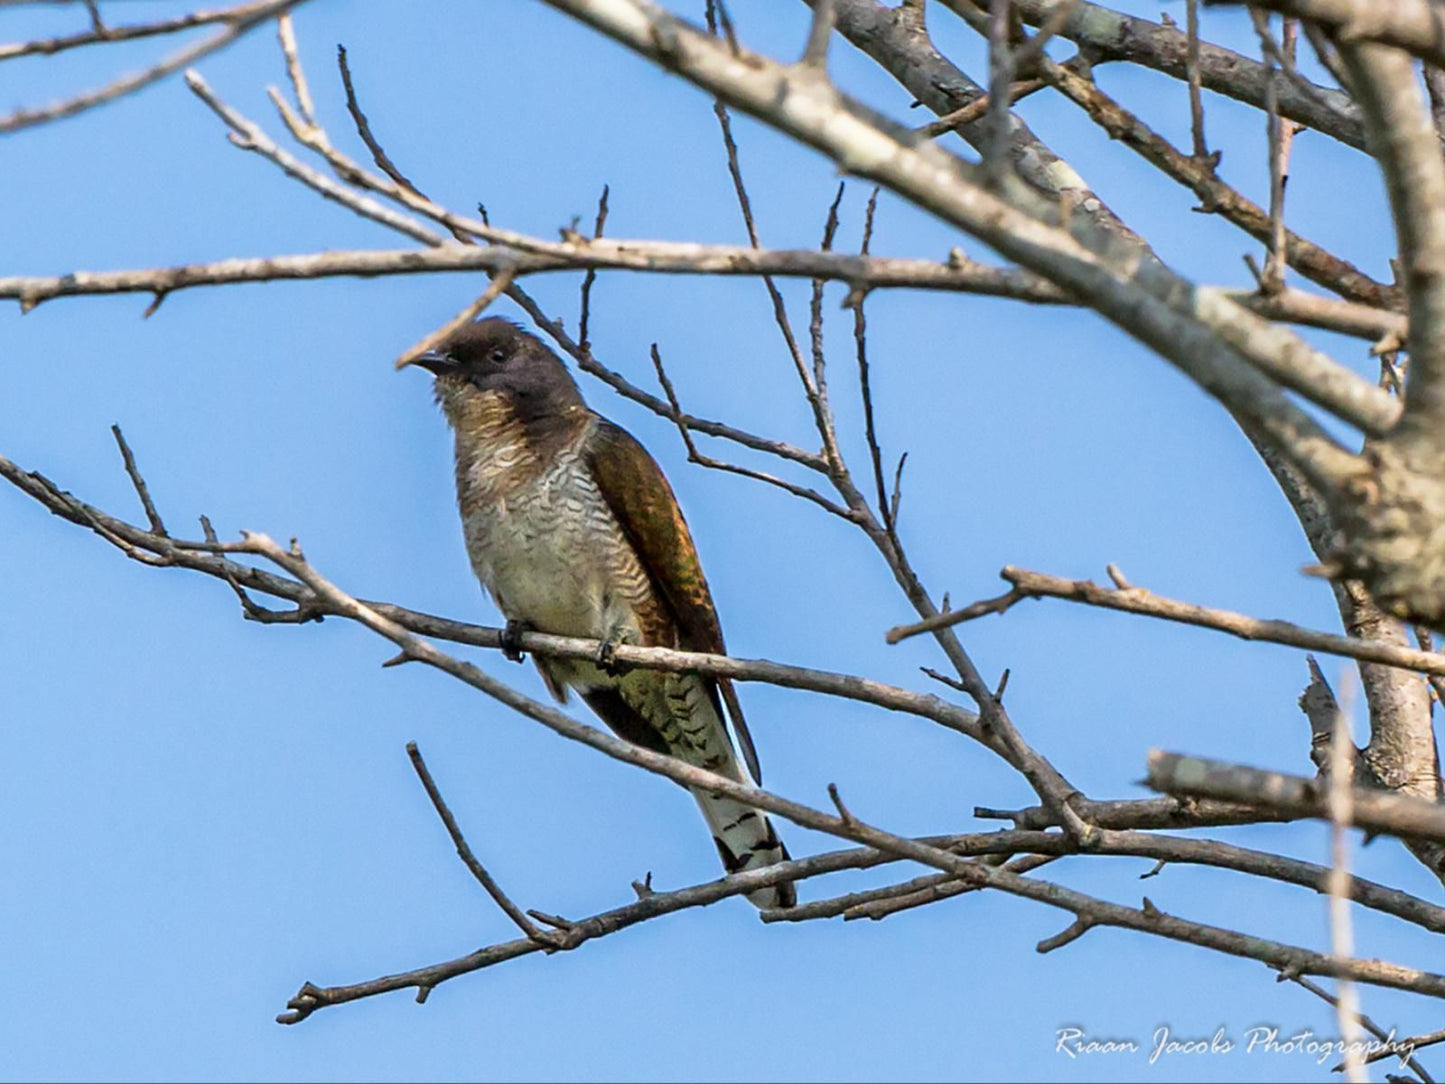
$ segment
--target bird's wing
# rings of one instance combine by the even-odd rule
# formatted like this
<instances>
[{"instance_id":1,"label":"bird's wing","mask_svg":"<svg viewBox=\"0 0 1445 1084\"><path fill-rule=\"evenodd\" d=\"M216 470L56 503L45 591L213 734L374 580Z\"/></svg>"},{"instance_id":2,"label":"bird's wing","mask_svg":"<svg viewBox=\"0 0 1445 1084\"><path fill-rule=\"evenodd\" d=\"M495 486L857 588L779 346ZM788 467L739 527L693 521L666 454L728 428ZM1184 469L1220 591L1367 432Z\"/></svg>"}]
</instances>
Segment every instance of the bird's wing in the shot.
<instances>
[{"instance_id":1,"label":"bird's wing","mask_svg":"<svg viewBox=\"0 0 1445 1084\"><path fill-rule=\"evenodd\" d=\"M719 654L726 651L713 600L688 529L670 485L652 457L627 431L598 416L586 440L585 455L600 491L665 602L679 630L682 649ZM709 688L715 700L720 691L745 761L756 783L761 781L757 755L730 678L709 679ZM720 719L723 710L716 704Z\"/></svg>"}]
</instances>

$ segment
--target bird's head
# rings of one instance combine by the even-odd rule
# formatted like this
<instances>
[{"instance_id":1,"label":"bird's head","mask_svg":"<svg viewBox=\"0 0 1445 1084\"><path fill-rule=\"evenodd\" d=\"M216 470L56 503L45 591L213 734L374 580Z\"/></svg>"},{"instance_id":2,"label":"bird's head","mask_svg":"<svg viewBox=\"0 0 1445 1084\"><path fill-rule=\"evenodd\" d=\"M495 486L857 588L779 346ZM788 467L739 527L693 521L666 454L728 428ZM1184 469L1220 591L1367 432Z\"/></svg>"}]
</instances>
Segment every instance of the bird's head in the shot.
<instances>
[{"instance_id":1,"label":"bird's head","mask_svg":"<svg viewBox=\"0 0 1445 1084\"><path fill-rule=\"evenodd\" d=\"M455 427L466 418L503 411L525 423L562 417L584 404L579 391L562 361L537 338L504 318L493 317L463 326L428 351L410 361L434 374L436 397Z\"/></svg>"}]
</instances>

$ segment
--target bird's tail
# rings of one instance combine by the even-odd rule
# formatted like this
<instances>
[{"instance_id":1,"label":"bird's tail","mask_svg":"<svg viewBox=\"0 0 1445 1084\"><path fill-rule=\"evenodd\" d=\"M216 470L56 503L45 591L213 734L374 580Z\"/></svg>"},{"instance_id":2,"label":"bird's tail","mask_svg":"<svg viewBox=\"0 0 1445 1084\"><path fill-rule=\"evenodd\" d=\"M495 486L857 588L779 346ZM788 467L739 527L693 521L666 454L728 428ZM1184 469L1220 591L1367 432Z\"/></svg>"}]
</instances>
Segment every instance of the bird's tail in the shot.
<instances>
[{"instance_id":1,"label":"bird's tail","mask_svg":"<svg viewBox=\"0 0 1445 1084\"><path fill-rule=\"evenodd\" d=\"M690 788L709 826L724 866L728 873L737 873L789 860L789 853L778 837L766 814L733 799L700 789ZM760 909L789 908L796 904L796 891L792 882L783 882L748 894L747 899Z\"/></svg>"},{"instance_id":2,"label":"bird's tail","mask_svg":"<svg viewBox=\"0 0 1445 1084\"><path fill-rule=\"evenodd\" d=\"M661 682L655 673L639 670L624 675L610 688L600 679L582 691L587 703L619 735L629 741L665 753L738 782L757 784L757 760L731 688L722 682L711 684L696 673L666 674ZM733 874L789 860L789 855L764 812L705 788L690 788L710 829L726 872ZM796 905L796 890L789 881L748 893L747 899L761 909L788 908ZM739 738L735 741L723 718L724 699Z\"/></svg>"}]
</instances>

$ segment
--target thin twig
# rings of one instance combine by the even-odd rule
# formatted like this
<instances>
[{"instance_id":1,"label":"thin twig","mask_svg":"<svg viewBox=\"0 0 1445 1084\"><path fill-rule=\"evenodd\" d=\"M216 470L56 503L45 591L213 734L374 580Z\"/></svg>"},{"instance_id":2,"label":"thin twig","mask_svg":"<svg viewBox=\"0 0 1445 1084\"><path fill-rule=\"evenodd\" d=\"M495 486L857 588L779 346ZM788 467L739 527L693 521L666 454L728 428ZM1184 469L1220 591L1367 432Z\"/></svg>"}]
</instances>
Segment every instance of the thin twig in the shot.
<instances>
[{"instance_id":1,"label":"thin twig","mask_svg":"<svg viewBox=\"0 0 1445 1084\"><path fill-rule=\"evenodd\" d=\"M0 61L30 55L51 55L82 46L132 40L178 32L199 26L217 23L230 23L239 17L243 17L257 5L254 1L233 8L198 11L171 19L133 25L107 26L98 20L98 13L92 15L92 25L89 31L59 37L0 45Z\"/></svg>"},{"instance_id":2,"label":"thin twig","mask_svg":"<svg viewBox=\"0 0 1445 1084\"><path fill-rule=\"evenodd\" d=\"M861 399L863 409L865 436L875 483L879 515L886 531L896 535L895 506L888 500L883 470L881 449L878 439L874 411L866 333L867 327L865 308L866 293L859 296L854 306L854 333ZM866 210L860 253L864 258L868 255L871 242L879 189L875 187L870 195Z\"/></svg>"},{"instance_id":3,"label":"thin twig","mask_svg":"<svg viewBox=\"0 0 1445 1084\"><path fill-rule=\"evenodd\" d=\"M1132 112L1124 108L1096 84L1065 66L1046 61L1039 62L1042 76L1088 114L1097 125L1174 180L1189 187L1200 198L1202 212L1218 214L1257 239L1267 242L1271 229L1268 212L1218 177L1213 156L1185 155ZM1353 301L1384 309L1402 310L1403 306L1399 289L1376 280L1313 241L1287 230L1285 252L1292 267L1316 283Z\"/></svg>"},{"instance_id":4,"label":"thin twig","mask_svg":"<svg viewBox=\"0 0 1445 1084\"><path fill-rule=\"evenodd\" d=\"M1084 915L1079 915L1071 925L1057 934L1039 941L1036 946L1036 951L1040 954L1046 954L1071 943L1087 933L1095 924L1091 919Z\"/></svg>"},{"instance_id":5,"label":"thin twig","mask_svg":"<svg viewBox=\"0 0 1445 1084\"><path fill-rule=\"evenodd\" d=\"M943 875L938 875L939 880L933 884L925 883L931 878L919 878L912 882L918 886L914 891L900 891L890 897L861 902L843 912L844 921L862 920L879 921L902 912L919 908L972 891L977 891L977 887ZM1022 875L1057 860L1055 855L1026 855L1006 861L1000 855L985 857L982 861L1001 865L1006 872Z\"/></svg>"},{"instance_id":6,"label":"thin twig","mask_svg":"<svg viewBox=\"0 0 1445 1084\"><path fill-rule=\"evenodd\" d=\"M1208 150L1205 133L1200 70L1200 37L1198 7L1198 0L1186 0L1187 39L1186 68L1191 120L1192 151L1194 160L1200 164L1209 163L1212 169L1214 163Z\"/></svg>"},{"instance_id":7,"label":"thin twig","mask_svg":"<svg viewBox=\"0 0 1445 1084\"><path fill-rule=\"evenodd\" d=\"M289 80L292 86L300 115L303 121L313 129L318 128L314 103L306 76L299 57L299 52L290 12L285 12L278 20L278 38L284 57Z\"/></svg>"},{"instance_id":8,"label":"thin twig","mask_svg":"<svg viewBox=\"0 0 1445 1084\"><path fill-rule=\"evenodd\" d=\"M710 34L717 36L720 28L733 56L740 55L741 50L734 26L723 0L706 0L705 9L706 24Z\"/></svg>"},{"instance_id":9,"label":"thin twig","mask_svg":"<svg viewBox=\"0 0 1445 1084\"><path fill-rule=\"evenodd\" d=\"M1445 1042L1445 1028L1395 1041L1396 1050L1383 1050L1367 1055L1365 1059L1366 1065L1393 1056L1400 1056L1398 1051L1404 1048L1414 1052L1420 1049ZM1425 1082L1430 1080L1411 1058L1410 1063L1417 1075Z\"/></svg>"},{"instance_id":10,"label":"thin twig","mask_svg":"<svg viewBox=\"0 0 1445 1084\"><path fill-rule=\"evenodd\" d=\"M821 395L827 395L826 360L824 345L823 299L825 279L813 279L810 306L810 340L812 352L814 381ZM838 210L845 192L845 182L840 182L836 193L827 213L820 251L831 251L839 222Z\"/></svg>"},{"instance_id":11,"label":"thin twig","mask_svg":"<svg viewBox=\"0 0 1445 1084\"><path fill-rule=\"evenodd\" d=\"M1049 305L1073 304L1067 297L1035 274L958 258L947 263L918 259L804 250L754 250L748 247L634 239L581 244L532 238L493 248L447 242L427 229L423 232L437 244L425 249L333 250L162 267L104 271L77 270L54 276L0 276L0 298L17 300L26 312L51 299L127 293L166 295L181 290L249 282L308 280L340 276L378 276L487 271L511 264L518 276L595 269L667 274L820 278L846 283L855 293L899 289L973 293ZM1408 326L1403 314L1289 288L1267 299L1256 292L1205 286L1201 292L1215 291L1269 319L1315 326L1374 341L1388 336L1402 344Z\"/></svg>"},{"instance_id":12,"label":"thin twig","mask_svg":"<svg viewBox=\"0 0 1445 1084\"><path fill-rule=\"evenodd\" d=\"M1095 64L1123 62L1145 69L1151 69L1185 82L1189 76L1187 29L1179 29L1171 21L1157 22L1123 13L1118 4L1106 5L1081 0L1080 11L1060 32L1079 45ZM1353 148L1366 149L1359 108L1346 95L1327 87L1310 85L1308 90L1293 81L1283 88L1282 105L1285 115ZM1261 109L1264 102L1264 75L1261 63L1249 57L1206 41L1198 41L1198 69L1203 88ZM1015 8L1030 25L1043 24L1057 0L1015 0Z\"/></svg>"},{"instance_id":13,"label":"thin twig","mask_svg":"<svg viewBox=\"0 0 1445 1084\"><path fill-rule=\"evenodd\" d=\"M591 355L590 330L590 301L591 291L597 276L596 268L588 268L583 280L580 294L579 331L577 340L581 351ZM608 203L610 186L604 184L598 203L592 238L595 241L602 238L609 209Z\"/></svg>"},{"instance_id":14,"label":"thin twig","mask_svg":"<svg viewBox=\"0 0 1445 1084\"><path fill-rule=\"evenodd\" d=\"M800 64L826 74L828 48L835 21L835 0L812 0L812 17L807 41Z\"/></svg>"},{"instance_id":15,"label":"thin twig","mask_svg":"<svg viewBox=\"0 0 1445 1084\"><path fill-rule=\"evenodd\" d=\"M1417 650L1384 641L1363 640L1304 628L1286 621L1260 619L1232 611L1215 609L1161 596L1138 586L1125 589L1102 587L1088 580L1075 580L1007 566L999 574L1014 588L1005 594L918 622L889 629L886 640L892 643L989 614L1002 612L1021 600L1047 597L1223 631L1246 640L1267 641L1445 677L1445 654Z\"/></svg>"},{"instance_id":16,"label":"thin twig","mask_svg":"<svg viewBox=\"0 0 1445 1084\"><path fill-rule=\"evenodd\" d=\"M125 470L140 500L153 533L163 537L168 535L162 519L150 495L146 482L137 467L134 457L119 425L113 423L111 431L121 453Z\"/></svg>"},{"instance_id":17,"label":"thin twig","mask_svg":"<svg viewBox=\"0 0 1445 1084\"><path fill-rule=\"evenodd\" d=\"M1394 1039L1392 1033L1381 1027L1366 1014L1357 1012L1354 1017L1360 1027L1368 1031L1384 1044L1384 1048L1364 1055L1361 1065L1384 1058L1394 1056L1399 1058L1402 1065L1412 1071L1423 1084L1434 1084L1433 1079L1408 1050L1409 1040ZM1281 972L1277 981L1290 981L1318 997L1338 1010L1341 1000L1310 979ZM1344 1068L1343 1062L1333 1068L1336 1073Z\"/></svg>"},{"instance_id":18,"label":"thin twig","mask_svg":"<svg viewBox=\"0 0 1445 1084\"><path fill-rule=\"evenodd\" d=\"M484 292L447 322L424 337L400 355L395 364L397 370L413 363L422 355L431 350L454 332L473 321L499 296L513 283L514 275L512 270L505 267L497 271Z\"/></svg>"},{"instance_id":19,"label":"thin twig","mask_svg":"<svg viewBox=\"0 0 1445 1084\"><path fill-rule=\"evenodd\" d=\"M926 138L932 138L961 128L972 123L987 114L990 108L990 96L986 93L977 97L967 104L914 129L918 134ZM1009 100L1010 106L1047 85L1041 78L1033 77L1014 81L1009 88Z\"/></svg>"},{"instance_id":20,"label":"thin twig","mask_svg":"<svg viewBox=\"0 0 1445 1084\"><path fill-rule=\"evenodd\" d=\"M413 766L433 806L444 825L462 862L502 910L529 939L553 948L564 948L564 940L556 932L540 930L510 898L477 858L466 840L454 816L439 790L415 742L407 742L406 750Z\"/></svg>"},{"instance_id":21,"label":"thin twig","mask_svg":"<svg viewBox=\"0 0 1445 1084\"><path fill-rule=\"evenodd\" d=\"M0 276L0 298L17 300L28 310L49 299L121 293L166 293L191 288L239 283L349 276L375 276L494 270L504 264L514 265L520 275L595 269L614 269L665 274L823 278L863 289L914 289L985 294L1045 304L1070 304L1061 292L1027 272L965 260L946 263L920 259L853 255L807 249L783 250L634 239L582 244L527 238L522 247L510 245L487 248L449 242L423 226L419 239L436 241L431 248L326 251L151 268L105 271L77 270L55 276ZM1346 312L1341 330L1376 338L1384 328L1404 331L1403 317L1358 306L1359 316ZM1299 317L1307 322L1336 326L1328 313ZM366 215L360 206L346 205ZM277 162L288 170L290 161ZM330 199L332 192L317 188Z\"/></svg>"},{"instance_id":22,"label":"thin twig","mask_svg":"<svg viewBox=\"0 0 1445 1084\"><path fill-rule=\"evenodd\" d=\"M772 277L761 276L772 305L773 315L813 413L815 424L823 440L823 458L831 477L839 470L840 456L836 447L829 439L830 423L825 396L821 393L805 361L788 316L785 302ZM729 111L722 99L718 97L713 104L724 145L729 173L751 247L758 250L761 246L750 199L740 165L738 148L733 136Z\"/></svg>"},{"instance_id":23,"label":"thin twig","mask_svg":"<svg viewBox=\"0 0 1445 1084\"><path fill-rule=\"evenodd\" d=\"M343 83L347 107L356 128L379 168L400 185L417 195L425 198L416 185L405 176L394 164L373 134L369 123L360 106L354 87L346 50L343 45L337 44L337 62Z\"/></svg>"},{"instance_id":24,"label":"thin twig","mask_svg":"<svg viewBox=\"0 0 1445 1084\"><path fill-rule=\"evenodd\" d=\"M1079 5L1079 0L1059 0L1036 32L1014 51L1013 60L1016 75L1030 72L1034 65L1044 54L1044 48L1063 28L1073 15Z\"/></svg>"},{"instance_id":25,"label":"thin twig","mask_svg":"<svg viewBox=\"0 0 1445 1084\"><path fill-rule=\"evenodd\" d=\"M1292 69L1298 23L1291 18L1284 21L1283 47L1274 42L1266 14L1251 6L1250 12L1257 33L1264 45L1266 76L1266 102L1270 189L1270 228L1267 246L1268 254L1260 280L1261 291L1267 294L1277 293L1283 288L1285 268L1287 264L1285 231L1283 218L1285 191L1288 180L1290 155L1295 129L1293 123L1282 119L1279 108L1279 71L1282 66Z\"/></svg>"},{"instance_id":26,"label":"thin twig","mask_svg":"<svg viewBox=\"0 0 1445 1084\"><path fill-rule=\"evenodd\" d=\"M179 50L147 69L124 76L103 87L39 108L20 108L0 118L0 135L74 115L135 92L229 45L263 21L295 6L305 0L261 0L233 12L227 26L216 34Z\"/></svg>"},{"instance_id":27,"label":"thin twig","mask_svg":"<svg viewBox=\"0 0 1445 1084\"><path fill-rule=\"evenodd\" d=\"M677 427L688 454L689 461L707 468L740 475L778 488L809 501L830 513L850 521L854 518L849 510L815 490L762 471L709 457L699 452L692 438L690 427L677 399L674 387L663 365L657 345L650 346L654 368L671 408L670 416Z\"/></svg>"},{"instance_id":28,"label":"thin twig","mask_svg":"<svg viewBox=\"0 0 1445 1084\"><path fill-rule=\"evenodd\" d=\"M256 153L273 162L287 174L325 197L425 244L439 247L444 241L444 237L408 216L330 179L278 146L260 127L219 98L203 77L192 68L185 76L188 87L231 128L231 140L238 148Z\"/></svg>"}]
</instances>

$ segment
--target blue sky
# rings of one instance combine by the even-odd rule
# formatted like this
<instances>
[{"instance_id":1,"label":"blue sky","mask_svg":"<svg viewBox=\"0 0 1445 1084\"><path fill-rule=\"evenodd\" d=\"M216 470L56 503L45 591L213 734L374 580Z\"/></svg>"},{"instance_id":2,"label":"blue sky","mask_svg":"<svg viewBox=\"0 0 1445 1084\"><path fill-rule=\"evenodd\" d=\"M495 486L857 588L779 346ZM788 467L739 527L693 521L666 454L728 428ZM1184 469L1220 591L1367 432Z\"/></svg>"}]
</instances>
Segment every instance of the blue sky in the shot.
<instances>
[{"instance_id":1,"label":"blue sky","mask_svg":"<svg viewBox=\"0 0 1445 1084\"><path fill-rule=\"evenodd\" d=\"M404 993L325 1010L295 1029L271 1021L302 981L345 983L447 959L514 933L454 857L402 749L416 739L477 852L521 905L578 917L624 903L643 872L669 888L715 877L716 857L688 796L668 783L569 744L434 671L380 668L389 645L338 620L299 628L247 624L224 584L137 565L13 491L0 491L0 931L0 1073L8 1078L667 1079L1291 1079L1320 1070L1286 1055L1069 1060L1053 1052L1056 1029L1075 1024L1100 1037L1199 1036L1264 1024L1334 1033L1327 1008L1258 964L1106 929L1045 957L1032 949L1069 917L1021 900L977 894L881 922L764 927L741 899L673 916L552 958L531 957L444 985L420 1008ZM485 623L498 619L469 571L453 504L449 437L420 372L393 373L392 358L480 292L477 275L256 285L176 294L144 322L145 297L87 298L0 309L0 452L107 510L140 517L107 427L123 425L172 530L194 534L202 512L228 537L245 528L299 539L322 572L351 592ZM1311 557L1282 497L1225 414L1173 370L1094 316L973 297L877 294L868 306L879 428L888 455L908 450L901 531L925 583L958 602L997 593L1004 563L1099 580L1108 561L1157 592L1319 627L1338 625L1327 587L1297 573ZM497 225L552 237L611 184L611 235L742 242L709 99L536 2L410 5L315 0L295 20L323 122L358 157L331 58L346 44L366 111L396 162L437 200L464 211L484 201ZM239 256L406 244L227 145L220 123L175 79L85 116L5 138L0 176L0 264L8 274L152 266ZM1010 712L1029 740L1093 797L1137 797L1147 749L1159 747L1308 772L1299 652L1044 601L962 629L985 675L1010 667ZM941 662L923 638L888 648L883 630L911 615L863 536L799 500L688 463L672 426L583 377L589 402L641 438L668 472L693 527L732 651L927 687L917 667ZM770 788L818 805L833 781L858 815L905 833L982 829L971 808L1029 804L1023 781L963 738L912 718L759 685L742 689ZM758 282L613 275L597 283L592 337L601 360L652 388L648 344L657 341L686 408L808 446L811 423ZM1085 124L1068 104L1038 94L1021 111L1173 265L1202 281L1245 284L1252 243ZM1325 943L1325 902L1303 890L1177 866L1141 885L1144 859L1072 859L1047 874L1082 890L1317 947ZM1392 234L1371 161L1308 134L1297 140L1289 217L1302 231L1384 277ZM765 245L815 246L838 177L826 161L741 118L735 126ZM153 41L0 64L3 107L72 94L176 46ZM264 86L285 80L273 35L266 29L198 66L217 92L280 137ZM1264 199L1263 116L1210 97L1209 122L1226 177ZM940 258L955 244L983 259L988 251L885 195L873 250ZM1184 145L1188 112L1183 85L1146 72L1102 69L1103 84ZM743 39L777 57L798 52L808 26L803 4L733 0ZM866 465L847 316L829 325L835 407L855 466ZM831 61L842 84L894 115L911 118L906 94L842 42ZM1358 914L1359 953L1429 966L1427 934ZM1393 843L1360 852L1361 872L1434 899L1440 888ZM1324 828L1296 825L1225 833L1248 845L1321 859ZM80 10L0 10L0 40L58 33L84 24ZM1424 1002L1365 989L1364 1009L1404 1033L1439 1023ZM931 5L938 42L977 76L985 67L972 34ZM578 274L528 280L532 293L575 328ZM1243 14L1208 10L1206 35L1253 51ZM857 245L868 188L849 182L838 247ZM913 873L898 868L805 885L805 899ZM540 697L533 671L479 652L480 664ZM178 4L103 3L112 21L141 21ZM828 838L783 825L794 855L832 848ZM1315 339L1367 373L1362 343ZM805 323L806 284L787 285L794 318Z\"/></svg>"}]
</instances>

